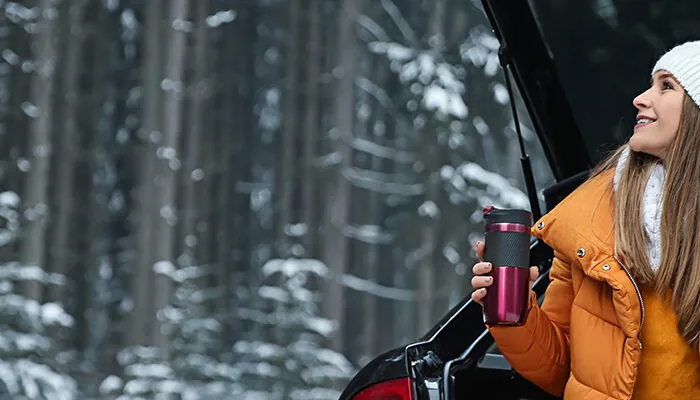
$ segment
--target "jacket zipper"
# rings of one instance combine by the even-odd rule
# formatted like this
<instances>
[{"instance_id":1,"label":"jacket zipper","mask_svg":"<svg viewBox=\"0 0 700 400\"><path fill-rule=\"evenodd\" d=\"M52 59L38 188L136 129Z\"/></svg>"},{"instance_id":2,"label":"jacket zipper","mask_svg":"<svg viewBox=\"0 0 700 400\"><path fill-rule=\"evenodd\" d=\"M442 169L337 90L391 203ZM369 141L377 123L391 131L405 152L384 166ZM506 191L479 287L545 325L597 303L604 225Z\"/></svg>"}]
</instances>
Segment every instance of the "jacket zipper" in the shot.
<instances>
[{"instance_id":1,"label":"jacket zipper","mask_svg":"<svg viewBox=\"0 0 700 400\"><path fill-rule=\"evenodd\" d=\"M641 337L641 332L644 321L645 310L642 296L639 288L636 282L627 268L615 255L614 259L618 262L625 272L632 283L634 287L640 302L641 312L641 316L639 332L638 337L639 341L639 345L640 351L643 347ZM638 370L639 367L637 365L633 379L634 382L636 382ZM629 399L633 399L632 398L634 391L634 383L630 393Z\"/></svg>"},{"instance_id":2,"label":"jacket zipper","mask_svg":"<svg viewBox=\"0 0 700 400\"><path fill-rule=\"evenodd\" d=\"M612 257L618 262L625 272L632 283L634 287L640 302L641 310L641 318L639 332L638 337L640 340L640 349L642 348L641 337L641 333L642 327L644 323L645 313L645 309L643 300L641 292L638 285L625 265L615 256Z\"/></svg>"}]
</instances>

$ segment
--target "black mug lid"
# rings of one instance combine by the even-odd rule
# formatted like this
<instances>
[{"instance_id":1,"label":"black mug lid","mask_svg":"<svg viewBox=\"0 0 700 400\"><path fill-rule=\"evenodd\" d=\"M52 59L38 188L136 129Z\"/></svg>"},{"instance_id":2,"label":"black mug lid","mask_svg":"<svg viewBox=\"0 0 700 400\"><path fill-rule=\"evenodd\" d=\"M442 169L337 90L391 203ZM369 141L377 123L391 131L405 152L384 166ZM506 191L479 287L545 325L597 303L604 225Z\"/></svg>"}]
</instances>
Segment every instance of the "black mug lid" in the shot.
<instances>
[{"instance_id":1,"label":"black mug lid","mask_svg":"<svg viewBox=\"0 0 700 400\"><path fill-rule=\"evenodd\" d=\"M519 209L498 209L492 206L484 209L484 219L486 224L503 223L512 223L525 225L529 227L533 225L533 217L530 211Z\"/></svg>"}]
</instances>

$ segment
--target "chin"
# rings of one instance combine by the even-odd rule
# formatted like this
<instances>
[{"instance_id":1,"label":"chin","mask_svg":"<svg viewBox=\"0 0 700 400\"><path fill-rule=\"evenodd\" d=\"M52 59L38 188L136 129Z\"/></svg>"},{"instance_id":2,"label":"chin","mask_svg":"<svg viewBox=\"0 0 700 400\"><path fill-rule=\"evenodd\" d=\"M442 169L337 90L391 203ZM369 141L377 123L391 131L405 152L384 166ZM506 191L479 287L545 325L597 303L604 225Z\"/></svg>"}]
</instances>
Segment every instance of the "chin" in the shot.
<instances>
[{"instance_id":1,"label":"chin","mask_svg":"<svg viewBox=\"0 0 700 400\"><path fill-rule=\"evenodd\" d=\"M630 150L636 152L644 152L644 147L643 138L641 141L639 137L636 136L639 134L634 134L630 139L628 143Z\"/></svg>"},{"instance_id":2,"label":"chin","mask_svg":"<svg viewBox=\"0 0 700 400\"><path fill-rule=\"evenodd\" d=\"M644 153L653 157L662 158L658 151L654 148L646 143L642 140L634 140L634 136L629 140L628 144L631 151L640 153Z\"/></svg>"}]
</instances>

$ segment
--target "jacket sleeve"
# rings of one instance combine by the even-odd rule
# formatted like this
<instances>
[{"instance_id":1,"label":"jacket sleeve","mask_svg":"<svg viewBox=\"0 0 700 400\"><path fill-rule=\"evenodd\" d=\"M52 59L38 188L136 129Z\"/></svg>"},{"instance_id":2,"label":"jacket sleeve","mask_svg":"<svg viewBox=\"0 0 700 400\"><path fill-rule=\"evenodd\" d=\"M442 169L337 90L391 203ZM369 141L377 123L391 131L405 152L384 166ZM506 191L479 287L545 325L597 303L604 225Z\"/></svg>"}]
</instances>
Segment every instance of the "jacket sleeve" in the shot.
<instances>
[{"instance_id":1,"label":"jacket sleeve","mask_svg":"<svg viewBox=\"0 0 700 400\"><path fill-rule=\"evenodd\" d=\"M547 289L542 307L538 306L534 291L530 295L530 306L525 325L516 327L488 327L501 352L515 370L528 380L555 396L563 396L564 389L569 376L570 365L569 334L570 311L572 306L574 295L570 265L557 256L556 251L550 272L550 284Z\"/></svg>"}]
</instances>

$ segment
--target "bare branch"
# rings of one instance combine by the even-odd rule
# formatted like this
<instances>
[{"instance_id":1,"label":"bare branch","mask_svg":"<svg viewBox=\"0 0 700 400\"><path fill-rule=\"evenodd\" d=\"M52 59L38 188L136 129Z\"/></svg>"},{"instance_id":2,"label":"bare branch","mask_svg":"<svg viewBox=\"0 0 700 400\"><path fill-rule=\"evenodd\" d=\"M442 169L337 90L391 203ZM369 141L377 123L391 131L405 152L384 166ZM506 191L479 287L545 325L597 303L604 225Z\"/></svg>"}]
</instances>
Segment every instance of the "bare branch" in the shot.
<instances>
[{"instance_id":1,"label":"bare branch","mask_svg":"<svg viewBox=\"0 0 700 400\"><path fill-rule=\"evenodd\" d=\"M407 39L409 43L416 44L417 42L416 35L406 20L401 13L392 0L381 0L381 4L384 9L390 16L402 34Z\"/></svg>"}]
</instances>

